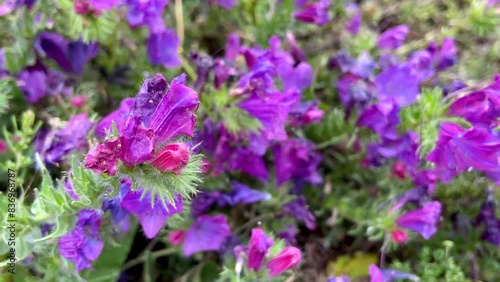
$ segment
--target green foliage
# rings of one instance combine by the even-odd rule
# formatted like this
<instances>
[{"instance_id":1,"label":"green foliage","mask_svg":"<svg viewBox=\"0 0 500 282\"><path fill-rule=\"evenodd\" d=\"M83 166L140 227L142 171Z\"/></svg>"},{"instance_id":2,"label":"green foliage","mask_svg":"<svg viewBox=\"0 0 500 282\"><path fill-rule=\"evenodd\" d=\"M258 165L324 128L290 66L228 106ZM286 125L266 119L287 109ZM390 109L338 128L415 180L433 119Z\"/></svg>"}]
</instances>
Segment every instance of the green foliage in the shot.
<instances>
[{"instance_id":1,"label":"green foliage","mask_svg":"<svg viewBox=\"0 0 500 282\"><path fill-rule=\"evenodd\" d=\"M1 79L0 82L0 115L2 115L6 113L9 107L9 100L12 98L10 94L11 88L9 84L9 80L7 79Z\"/></svg>"},{"instance_id":2,"label":"green foliage","mask_svg":"<svg viewBox=\"0 0 500 282\"><path fill-rule=\"evenodd\" d=\"M133 183L132 190L136 190L140 187L144 187L142 197L149 192L151 193L151 204L154 205L155 199L157 196L165 208L167 208L167 202L175 206L175 200L178 194L182 196L185 199L189 199L197 192L196 185L201 182L202 155L197 154L196 155L192 155L187 165L183 169L181 173L177 175L171 172L161 172L152 166L146 165L139 165L132 169L123 168L119 173L124 177L130 177Z\"/></svg>"},{"instance_id":3,"label":"green foliage","mask_svg":"<svg viewBox=\"0 0 500 282\"><path fill-rule=\"evenodd\" d=\"M469 19L469 23L472 30L475 34L482 36L486 36L492 34L497 30L499 30L500 22L500 18L497 13L493 7L486 7L486 1L475 0L470 10Z\"/></svg>"},{"instance_id":4,"label":"green foliage","mask_svg":"<svg viewBox=\"0 0 500 282\"><path fill-rule=\"evenodd\" d=\"M391 268L407 272L411 272L419 277L421 281L432 282L446 281L449 282L466 282L470 281L466 276L461 268L457 264L450 251L451 247L449 243L451 243L449 240L442 243L446 248L435 249L433 250L426 246L420 250L418 262L414 265L412 265L408 262L403 263L396 261L392 263Z\"/></svg>"},{"instance_id":5,"label":"green foliage","mask_svg":"<svg viewBox=\"0 0 500 282\"><path fill-rule=\"evenodd\" d=\"M74 11L74 2L70 0L58 0L58 5L56 4L57 9L53 14L56 22L64 22L67 29L61 30L63 34L75 40L82 38L81 39L86 42L91 41L105 41L115 30L117 23L115 11L108 11L98 16L92 15L88 15L84 16L76 14Z\"/></svg>"}]
</instances>

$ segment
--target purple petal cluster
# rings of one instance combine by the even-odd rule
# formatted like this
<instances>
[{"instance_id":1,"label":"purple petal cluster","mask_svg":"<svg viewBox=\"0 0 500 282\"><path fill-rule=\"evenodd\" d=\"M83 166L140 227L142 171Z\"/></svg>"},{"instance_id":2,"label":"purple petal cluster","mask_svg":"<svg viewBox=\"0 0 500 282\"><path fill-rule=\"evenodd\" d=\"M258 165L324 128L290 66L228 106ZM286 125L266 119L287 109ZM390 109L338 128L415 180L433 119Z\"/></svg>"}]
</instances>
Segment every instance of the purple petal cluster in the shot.
<instances>
[{"instance_id":1,"label":"purple petal cluster","mask_svg":"<svg viewBox=\"0 0 500 282\"><path fill-rule=\"evenodd\" d=\"M319 0L312 3L309 3L313 1L298 1L296 3L298 11L293 14L293 17L298 20L306 23L310 23L315 24L319 26L323 26L330 21L330 17L328 11L330 4L330 0Z\"/></svg>"},{"instance_id":2,"label":"purple petal cluster","mask_svg":"<svg viewBox=\"0 0 500 282\"><path fill-rule=\"evenodd\" d=\"M96 260L102 252L103 247L103 243L98 234L99 226L101 223L101 216L98 211L88 210L82 210L79 214L78 218L79 218L73 231L61 237L58 244L60 254L64 258L75 263L77 272L79 272L86 268L88 269L92 269L91 262Z\"/></svg>"},{"instance_id":3,"label":"purple petal cluster","mask_svg":"<svg viewBox=\"0 0 500 282\"><path fill-rule=\"evenodd\" d=\"M422 208L410 211L402 215L396 220L396 224L400 227L408 229L419 233L426 240L433 236L437 231L436 225L440 217L441 213L441 203L437 201L429 202L424 204Z\"/></svg>"},{"instance_id":4,"label":"purple petal cluster","mask_svg":"<svg viewBox=\"0 0 500 282\"><path fill-rule=\"evenodd\" d=\"M318 167L321 161L321 156L316 152L314 150L313 144L306 140L302 139L289 139L274 145L272 149L275 161L277 183L278 187L289 180L297 180L306 181L312 184L318 184L322 182L322 179L318 172Z\"/></svg>"}]
</instances>

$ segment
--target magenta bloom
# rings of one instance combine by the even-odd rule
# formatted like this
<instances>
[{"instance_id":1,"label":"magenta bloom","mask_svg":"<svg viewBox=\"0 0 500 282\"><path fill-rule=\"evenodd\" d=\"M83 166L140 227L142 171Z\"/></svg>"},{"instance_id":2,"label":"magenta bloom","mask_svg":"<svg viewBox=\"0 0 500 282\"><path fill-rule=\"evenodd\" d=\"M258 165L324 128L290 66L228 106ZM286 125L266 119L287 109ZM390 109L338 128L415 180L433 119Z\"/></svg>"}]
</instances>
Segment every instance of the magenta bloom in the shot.
<instances>
[{"instance_id":1,"label":"magenta bloom","mask_svg":"<svg viewBox=\"0 0 500 282\"><path fill-rule=\"evenodd\" d=\"M500 116L500 76L498 76L492 84L484 88L471 93L454 101L449 107L448 114L450 115L462 117L475 126L482 127L494 127L498 125L498 119Z\"/></svg>"},{"instance_id":2,"label":"magenta bloom","mask_svg":"<svg viewBox=\"0 0 500 282\"><path fill-rule=\"evenodd\" d=\"M169 217L177 213L182 212L183 208L183 203L182 198L179 194L175 201L175 206L167 202L167 208L166 210L161 201L158 197L155 198L154 205L151 204L151 194L149 191L141 200L142 190L140 191L130 191L126 194L121 203L121 206L129 212L136 215L142 227L147 238L151 238L155 237L164 225Z\"/></svg>"},{"instance_id":3,"label":"magenta bloom","mask_svg":"<svg viewBox=\"0 0 500 282\"><path fill-rule=\"evenodd\" d=\"M386 102L382 102L375 104L364 110L358 118L357 125L366 127L372 130L376 133L381 137L392 138L396 138L397 136L396 126L401 122L398 115L400 110L397 104L391 101Z\"/></svg>"},{"instance_id":4,"label":"magenta bloom","mask_svg":"<svg viewBox=\"0 0 500 282\"><path fill-rule=\"evenodd\" d=\"M208 215L203 215L198 217L191 227L187 231L184 241L183 247L185 256L190 256L196 253L204 251L216 251L221 248L226 238L230 236L231 232L226 217L223 215L212 216Z\"/></svg>"},{"instance_id":5,"label":"magenta bloom","mask_svg":"<svg viewBox=\"0 0 500 282\"><path fill-rule=\"evenodd\" d=\"M420 233L423 238L427 240L438 231L436 225L440 217L441 211L441 203L437 201L427 202L429 203L424 204L422 208L410 211L406 213L401 216L396 220L396 224L400 227L404 228Z\"/></svg>"},{"instance_id":6,"label":"magenta bloom","mask_svg":"<svg viewBox=\"0 0 500 282\"><path fill-rule=\"evenodd\" d=\"M164 32L166 28L162 16L164 10L166 5L168 4L169 0L126 0L126 4L130 7L126 16L127 20L131 27L135 28L141 26L146 25L149 29L151 34L160 33Z\"/></svg>"},{"instance_id":7,"label":"magenta bloom","mask_svg":"<svg viewBox=\"0 0 500 282\"><path fill-rule=\"evenodd\" d=\"M178 56L178 50L180 43L175 31L171 29L168 29L160 33L155 33L151 34L147 42L147 49L149 58L152 65L162 65L167 68L175 68L180 66L181 62Z\"/></svg>"},{"instance_id":8,"label":"magenta bloom","mask_svg":"<svg viewBox=\"0 0 500 282\"><path fill-rule=\"evenodd\" d=\"M187 165L190 157L189 154L189 150L186 144L182 143L172 143L165 146L154 159L148 162L153 166L164 172L167 171L171 171L176 174L179 174L183 168Z\"/></svg>"},{"instance_id":9,"label":"magenta bloom","mask_svg":"<svg viewBox=\"0 0 500 282\"><path fill-rule=\"evenodd\" d=\"M8 151L8 147L7 146L3 140L0 140L0 154L5 152Z\"/></svg>"},{"instance_id":10,"label":"magenta bloom","mask_svg":"<svg viewBox=\"0 0 500 282\"><path fill-rule=\"evenodd\" d=\"M274 244L274 240L266 235L261 228L253 228L252 231L248 252L248 270L252 269L257 272L260 268L266 254L269 248Z\"/></svg>"},{"instance_id":11,"label":"magenta bloom","mask_svg":"<svg viewBox=\"0 0 500 282\"><path fill-rule=\"evenodd\" d=\"M85 168L92 169L95 173L99 174L106 173L111 176L115 175L117 170L117 163L120 151L120 140L117 138L114 139L105 141L105 142L97 145L89 150L89 151L85 157Z\"/></svg>"},{"instance_id":12,"label":"magenta bloom","mask_svg":"<svg viewBox=\"0 0 500 282\"><path fill-rule=\"evenodd\" d=\"M283 206L283 210L286 214L295 218L299 221L304 223L308 229L313 230L316 228L316 220L314 215L308 208L306 204L306 198L302 195L294 200L284 205Z\"/></svg>"},{"instance_id":13,"label":"magenta bloom","mask_svg":"<svg viewBox=\"0 0 500 282\"><path fill-rule=\"evenodd\" d=\"M169 241L172 245L177 246L181 244L182 244L186 235L186 231L182 230L177 230L169 233L168 238Z\"/></svg>"},{"instance_id":14,"label":"magenta bloom","mask_svg":"<svg viewBox=\"0 0 500 282\"><path fill-rule=\"evenodd\" d=\"M320 0L317 2L308 4L301 6L303 7L298 7L300 11L293 13L293 17L298 20L307 23L311 23L315 24L319 26L323 26L325 24L330 21L330 17L328 13L328 9L330 5L330 0ZM301 2L307 2L306 0Z\"/></svg>"},{"instance_id":15,"label":"magenta bloom","mask_svg":"<svg viewBox=\"0 0 500 282\"><path fill-rule=\"evenodd\" d=\"M495 170L498 166L498 153L500 149L500 140L485 129L473 127L467 130L463 129L454 123L445 122L440 125L439 138L436 144L436 148L426 157L428 161L435 163L437 173L444 182L450 181L454 176L463 172L471 168L479 170Z\"/></svg>"},{"instance_id":16,"label":"magenta bloom","mask_svg":"<svg viewBox=\"0 0 500 282\"><path fill-rule=\"evenodd\" d=\"M314 151L313 144L304 139L289 139L282 142L275 144L272 149L274 155L277 181L277 185L280 186L287 181L292 179L297 180L304 180L309 182L312 184L318 184L322 182L322 179L317 170L321 160L320 154Z\"/></svg>"},{"instance_id":17,"label":"magenta bloom","mask_svg":"<svg viewBox=\"0 0 500 282\"><path fill-rule=\"evenodd\" d=\"M276 276L282 273L287 270L294 268L301 262L301 253L299 249L295 247L289 246L283 249L276 257L272 259L266 264L266 268L270 270L270 276Z\"/></svg>"},{"instance_id":18,"label":"magenta bloom","mask_svg":"<svg viewBox=\"0 0 500 282\"><path fill-rule=\"evenodd\" d=\"M373 264L369 266L370 282L385 282L383 279L382 271L375 265L374 266Z\"/></svg>"},{"instance_id":19,"label":"magenta bloom","mask_svg":"<svg viewBox=\"0 0 500 282\"><path fill-rule=\"evenodd\" d=\"M102 252L103 247L103 243L98 234L98 229L101 222L101 216L98 212L89 210L82 210L79 214L79 218L74 230L61 237L58 243L59 251L62 257L76 264L76 270L79 272L85 268L92 269L91 262L96 260Z\"/></svg>"},{"instance_id":20,"label":"magenta bloom","mask_svg":"<svg viewBox=\"0 0 500 282\"><path fill-rule=\"evenodd\" d=\"M113 8L121 1L119 0L88 0L88 3L95 9L101 11L108 10Z\"/></svg>"},{"instance_id":21,"label":"magenta bloom","mask_svg":"<svg viewBox=\"0 0 500 282\"><path fill-rule=\"evenodd\" d=\"M380 34L379 38L377 42L377 46L382 49L396 49L403 45L404 41L405 41L406 37L410 30L408 26L406 25L400 25L395 27L394 27L387 30L381 34Z\"/></svg>"},{"instance_id":22,"label":"magenta bloom","mask_svg":"<svg viewBox=\"0 0 500 282\"><path fill-rule=\"evenodd\" d=\"M419 93L418 77L414 74L409 66L403 65L397 65L383 71L375 78L375 83L378 90L378 96L381 101L386 101L392 99L400 106L405 106L413 103Z\"/></svg>"}]
</instances>

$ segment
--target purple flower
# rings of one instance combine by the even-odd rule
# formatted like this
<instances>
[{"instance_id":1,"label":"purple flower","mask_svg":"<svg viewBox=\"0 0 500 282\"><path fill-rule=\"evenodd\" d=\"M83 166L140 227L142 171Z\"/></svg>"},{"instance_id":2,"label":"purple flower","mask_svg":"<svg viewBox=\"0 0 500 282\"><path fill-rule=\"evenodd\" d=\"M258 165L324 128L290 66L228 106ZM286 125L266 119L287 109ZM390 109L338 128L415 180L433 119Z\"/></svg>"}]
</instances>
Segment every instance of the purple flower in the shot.
<instances>
[{"instance_id":1,"label":"purple flower","mask_svg":"<svg viewBox=\"0 0 500 282\"><path fill-rule=\"evenodd\" d=\"M408 63L411 68L412 72L417 78L419 82L424 82L430 78L434 75L433 60L434 59L431 53L426 50L421 50L423 51L418 51L413 54L410 58Z\"/></svg>"},{"instance_id":2,"label":"purple flower","mask_svg":"<svg viewBox=\"0 0 500 282\"><path fill-rule=\"evenodd\" d=\"M254 190L243 184L236 181L232 181L233 191L223 196L224 205L227 204L233 206L239 204L249 204L257 202L269 200L271 198L271 194Z\"/></svg>"},{"instance_id":3,"label":"purple flower","mask_svg":"<svg viewBox=\"0 0 500 282\"><path fill-rule=\"evenodd\" d=\"M46 55L48 57L57 62L63 70L69 73L74 73L78 75L81 75L83 71L84 65L98 54L98 47L97 43L92 43L86 44L81 41L68 41L60 35L56 33L42 32L39 36L36 44Z\"/></svg>"},{"instance_id":4,"label":"purple flower","mask_svg":"<svg viewBox=\"0 0 500 282\"><path fill-rule=\"evenodd\" d=\"M498 125L498 119L500 116L500 75L493 83L486 87L468 94L467 95L456 100L451 104L448 110L449 115L462 117L475 126L491 128Z\"/></svg>"},{"instance_id":5,"label":"purple flower","mask_svg":"<svg viewBox=\"0 0 500 282\"><path fill-rule=\"evenodd\" d=\"M119 133L121 131L122 125L127 116L129 115L130 111L134 104L134 98L125 98L120 104L119 109L115 110L99 121L96 127L95 131L95 135L100 138L106 137L107 132L112 132L112 127L113 121L115 124Z\"/></svg>"},{"instance_id":6,"label":"purple flower","mask_svg":"<svg viewBox=\"0 0 500 282\"><path fill-rule=\"evenodd\" d=\"M234 7L238 0L209 0L210 2L215 4L215 3L220 6L228 10L230 10Z\"/></svg>"},{"instance_id":7,"label":"purple flower","mask_svg":"<svg viewBox=\"0 0 500 282\"><path fill-rule=\"evenodd\" d=\"M178 50L180 43L178 38L173 29L167 29L159 33L152 33L149 38L147 42L147 50L150 61L152 65L162 65L166 68L174 68L178 67L182 64L178 56Z\"/></svg>"},{"instance_id":8,"label":"purple flower","mask_svg":"<svg viewBox=\"0 0 500 282\"><path fill-rule=\"evenodd\" d=\"M194 218L198 217L204 214L216 203L220 201L222 196L221 192L217 191L210 192L204 191L199 191L196 196L197 197L194 197L191 203L191 213ZM223 200L223 204L227 203Z\"/></svg>"},{"instance_id":9,"label":"purple flower","mask_svg":"<svg viewBox=\"0 0 500 282\"><path fill-rule=\"evenodd\" d=\"M71 199L76 201L79 200L79 196L74 189L73 186L71 178L72 173L70 171L67 176L63 187L66 192L70 197Z\"/></svg>"},{"instance_id":10,"label":"purple flower","mask_svg":"<svg viewBox=\"0 0 500 282\"><path fill-rule=\"evenodd\" d=\"M481 206L480 212L476 220L477 225L482 223L486 225L486 228L482 236L482 239L495 245L500 247L500 219L497 218L495 213L496 205L494 197L494 193L488 191L486 199Z\"/></svg>"},{"instance_id":11,"label":"purple flower","mask_svg":"<svg viewBox=\"0 0 500 282\"><path fill-rule=\"evenodd\" d=\"M229 161L228 159L222 161L228 161L227 169L232 171L233 170L239 170L249 174L263 181L266 181L268 177L268 173L263 157L245 148L238 147L233 150L230 157Z\"/></svg>"},{"instance_id":12,"label":"purple flower","mask_svg":"<svg viewBox=\"0 0 500 282\"><path fill-rule=\"evenodd\" d=\"M135 28L140 26L147 25L149 28L151 34L153 34L165 32L166 27L162 17L163 12L165 8L169 1L167 0L126 0L127 5L128 3L129 8L128 12L126 16L127 20L131 27Z\"/></svg>"},{"instance_id":13,"label":"purple flower","mask_svg":"<svg viewBox=\"0 0 500 282\"><path fill-rule=\"evenodd\" d=\"M305 55L303 51L298 45L296 41L295 37L292 32L287 32L286 36L290 46L290 52L292 56L296 62L301 62L305 61Z\"/></svg>"},{"instance_id":14,"label":"purple flower","mask_svg":"<svg viewBox=\"0 0 500 282\"><path fill-rule=\"evenodd\" d=\"M385 70L384 70L376 77L375 82L378 92L379 99L383 101L393 99L400 106L405 106L413 103L415 100L419 92L418 81L418 77L413 74L412 70L409 66L401 65L397 65Z\"/></svg>"},{"instance_id":15,"label":"purple flower","mask_svg":"<svg viewBox=\"0 0 500 282\"><path fill-rule=\"evenodd\" d=\"M422 208L410 211L402 215L396 220L396 224L400 227L408 229L419 233L426 240L433 236L437 231L436 225L440 217L441 211L441 203L437 201L429 202L424 204Z\"/></svg>"},{"instance_id":16,"label":"purple flower","mask_svg":"<svg viewBox=\"0 0 500 282\"><path fill-rule=\"evenodd\" d=\"M397 270L391 269L379 269L375 264L374 266L373 264L369 266L370 282L391 282L394 280L405 279L413 281L419 281L419 277L415 275L409 273L405 273Z\"/></svg>"},{"instance_id":17,"label":"purple flower","mask_svg":"<svg viewBox=\"0 0 500 282\"><path fill-rule=\"evenodd\" d=\"M88 3L95 9L101 11L108 10L113 8L121 1L119 0L88 0Z\"/></svg>"},{"instance_id":18,"label":"purple flower","mask_svg":"<svg viewBox=\"0 0 500 282\"><path fill-rule=\"evenodd\" d=\"M450 83L447 84L442 87L443 95L443 96L447 96L449 94L457 91L466 87L468 86L464 83L465 82L459 80L455 80Z\"/></svg>"},{"instance_id":19,"label":"purple flower","mask_svg":"<svg viewBox=\"0 0 500 282\"><path fill-rule=\"evenodd\" d=\"M195 112L198 107L198 97L196 92L192 89L184 85L185 83L185 74L173 79L166 93L163 97L154 113L148 126L150 128L154 131L156 138L156 142L159 143L172 139L180 135L184 135L192 137L196 118Z\"/></svg>"},{"instance_id":20,"label":"purple flower","mask_svg":"<svg viewBox=\"0 0 500 282\"><path fill-rule=\"evenodd\" d=\"M322 118L324 114L323 110L318 108L319 101L314 100L312 101L302 102L298 104L290 111L290 115L291 119L289 122L292 126L301 126L306 125L312 123L318 123Z\"/></svg>"},{"instance_id":21,"label":"purple flower","mask_svg":"<svg viewBox=\"0 0 500 282\"><path fill-rule=\"evenodd\" d=\"M283 206L283 210L286 214L295 218L299 221L304 223L308 229L313 230L316 228L316 220L314 214L310 211L308 209L306 204L306 200L304 196L300 196L294 200L284 205Z\"/></svg>"},{"instance_id":22,"label":"purple flower","mask_svg":"<svg viewBox=\"0 0 500 282\"><path fill-rule=\"evenodd\" d=\"M317 170L321 160L321 155L314 151L314 145L305 139L289 139L282 142L275 144L272 149L274 155L277 181L277 185L280 186L285 182L292 179L297 180L304 180L309 182L314 185L323 182Z\"/></svg>"},{"instance_id":23,"label":"purple flower","mask_svg":"<svg viewBox=\"0 0 500 282\"><path fill-rule=\"evenodd\" d=\"M130 116L136 116L140 118L139 120L145 124L149 124L152 116L159 104L167 88L167 81L161 74L157 73L154 77L147 79L146 80L141 87L134 100L134 104L130 112Z\"/></svg>"},{"instance_id":24,"label":"purple flower","mask_svg":"<svg viewBox=\"0 0 500 282\"><path fill-rule=\"evenodd\" d=\"M69 120L66 126L62 129L48 133L45 137L43 141L36 149L47 163L55 164L62 162L64 157L74 150L78 150L80 151L88 147L88 142L86 137L93 124L88 118L86 113L82 113L74 116Z\"/></svg>"},{"instance_id":25,"label":"purple flower","mask_svg":"<svg viewBox=\"0 0 500 282\"><path fill-rule=\"evenodd\" d=\"M0 6L0 16L3 16L10 13L16 9L17 9L24 5L25 6L29 9L31 8L36 0L5 0Z\"/></svg>"},{"instance_id":26,"label":"purple flower","mask_svg":"<svg viewBox=\"0 0 500 282\"><path fill-rule=\"evenodd\" d=\"M179 194L175 200L175 206L167 202L167 208L164 207L161 201L157 196L154 200L154 204L152 204L151 193L147 192L141 200L142 191L129 191L123 198L120 205L129 212L137 216L147 238L151 238L155 237L164 225L169 217L177 213L182 212L183 208L183 203L182 198Z\"/></svg>"},{"instance_id":27,"label":"purple flower","mask_svg":"<svg viewBox=\"0 0 500 282\"><path fill-rule=\"evenodd\" d=\"M59 251L62 257L76 264L76 270L79 272L85 268L92 269L91 262L96 260L102 252L103 247L103 243L98 234L98 229L101 222L101 215L95 211L87 210L82 210L79 214L79 219L74 230L60 238L58 243Z\"/></svg>"},{"instance_id":28,"label":"purple flower","mask_svg":"<svg viewBox=\"0 0 500 282\"><path fill-rule=\"evenodd\" d=\"M38 63L36 66L28 67L19 73L18 80L19 89L23 92L24 96L28 102L32 104L37 103L41 99L46 96L47 92L47 75L45 69L41 67Z\"/></svg>"},{"instance_id":29,"label":"purple flower","mask_svg":"<svg viewBox=\"0 0 500 282\"><path fill-rule=\"evenodd\" d=\"M283 88L286 92L286 90L298 90L300 91L310 86L312 82L313 76L313 70L311 66L307 63L301 62L294 68L291 66L286 67L284 72L280 75L282 79L283 83Z\"/></svg>"},{"instance_id":30,"label":"purple flower","mask_svg":"<svg viewBox=\"0 0 500 282\"><path fill-rule=\"evenodd\" d=\"M463 172L471 168L479 170L495 170L498 166L498 154L500 147L500 140L485 129L481 128L473 127L468 130L463 129L454 123L445 122L440 124L439 137L436 143L436 147L427 157L428 161L435 163L436 167L436 172L445 183L451 180L454 176Z\"/></svg>"},{"instance_id":31,"label":"purple flower","mask_svg":"<svg viewBox=\"0 0 500 282\"><path fill-rule=\"evenodd\" d=\"M350 278L348 276L344 275L345 276L335 276L328 278L328 281L326 282L350 282Z\"/></svg>"},{"instance_id":32,"label":"purple flower","mask_svg":"<svg viewBox=\"0 0 500 282\"><path fill-rule=\"evenodd\" d=\"M359 106L362 110L368 103L374 99L375 95L376 89L372 82L362 79L356 75L350 74L343 75L337 82L337 87L340 99L346 110L346 116L349 116L354 107Z\"/></svg>"},{"instance_id":33,"label":"purple flower","mask_svg":"<svg viewBox=\"0 0 500 282\"><path fill-rule=\"evenodd\" d=\"M361 23L361 13L356 13L349 21L346 25L345 30L346 28L346 31L353 35L357 35L359 32L360 27Z\"/></svg>"},{"instance_id":34,"label":"purple flower","mask_svg":"<svg viewBox=\"0 0 500 282\"><path fill-rule=\"evenodd\" d=\"M239 36L235 33L231 33L228 37L227 42L225 48L225 59L229 61L235 61L239 54L240 54L241 42Z\"/></svg>"},{"instance_id":35,"label":"purple flower","mask_svg":"<svg viewBox=\"0 0 500 282\"><path fill-rule=\"evenodd\" d=\"M457 51L454 42L452 38L445 38L438 53L436 55L436 69L439 71L443 70L456 64L457 60Z\"/></svg>"},{"instance_id":36,"label":"purple flower","mask_svg":"<svg viewBox=\"0 0 500 282\"><path fill-rule=\"evenodd\" d=\"M319 26L323 26L325 24L330 21L330 17L328 13L328 9L330 5L330 0L320 0L317 2L304 5L299 5L302 7L298 7L300 11L293 13L293 17L298 20L307 23L311 23L315 24ZM304 2L309 2L307 1L301 1Z\"/></svg>"},{"instance_id":37,"label":"purple flower","mask_svg":"<svg viewBox=\"0 0 500 282\"><path fill-rule=\"evenodd\" d=\"M212 216L208 215L202 215L196 219L192 226L187 231L183 244L184 256L190 256L196 253L204 251L215 251L220 249L226 238L230 236L231 232L226 217L223 215Z\"/></svg>"},{"instance_id":38,"label":"purple flower","mask_svg":"<svg viewBox=\"0 0 500 282\"><path fill-rule=\"evenodd\" d=\"M286 226L285 227L276 233L277 237L278 237L284 240L289 245L294 245L298 242L296 242L296 237L298 233L297 225L291 224Z\"/></svg>"},{"instance_id":39,"label":"purple flower","mask_svg":"<svg viewBox=\"0 0 500 282\"><path fill-rule=\"evenodd\" d=\"M120 191L116 197L112 198L106 198L103 200L102 209L104 212L109 210L112 216L114 223L116 224L120 222L125 219L128 213L121 205L121 203L125 195L127 195L130 190L131 186L131 182L122 180L121 183L121 187Z\"/></svg>"},{"instance_id":40,"label":"purple flower","mask_svg":"<svg viewBox=\"0 0 500 282\"><path fill-rule=\"evenodd\" d=\"M259 271L265 256L269 248L274 244L274 240L266 235L261 228L253 228L251 236L248 251L248 270L252 269L256 272Z\"/></svg>"},{"instance_id":41,"label":"purple flower","mask_svg":"<svg viewBox=\"0 0 500 282\"><path fill-rule=\"evenodd\" d=\"M266 97L261 97L254 95L236 105L260 121L262 125L261 133L264 139L269 140L285 140L287 136L285 128L285 124L289 112L296 104L300 98L298 92L293 90L283 93L279 93L271 94Z\"/></svg>"},{"instance_id":42,"label":"purple flower","mask_svg":"<svg viewBox=\"0 0 500 282\"><path fill-rule=\"evenodd\" d=\"M396 49L400 47L403 43L405 41L406 37L410 30L408 26L406 25L401 25L394 27L387 30L381 34L380 35L377 42L377 46L382 49Z\"/></svg>"},{"instance_id":43,"label":"purple flower","mask_svg":"<svg viewBox=\"0 0 500 282\"><path fill-rule=\"evenodd\" d=\"M357 125L366 127L372 130L376 133L381 137L390 138L397 138L396 126L401 122L398 115L400 110L397 104L393 102L389 101L387 102L380 102L369 107L362 112L357 121Z\"/></svg>"}]
</instances>

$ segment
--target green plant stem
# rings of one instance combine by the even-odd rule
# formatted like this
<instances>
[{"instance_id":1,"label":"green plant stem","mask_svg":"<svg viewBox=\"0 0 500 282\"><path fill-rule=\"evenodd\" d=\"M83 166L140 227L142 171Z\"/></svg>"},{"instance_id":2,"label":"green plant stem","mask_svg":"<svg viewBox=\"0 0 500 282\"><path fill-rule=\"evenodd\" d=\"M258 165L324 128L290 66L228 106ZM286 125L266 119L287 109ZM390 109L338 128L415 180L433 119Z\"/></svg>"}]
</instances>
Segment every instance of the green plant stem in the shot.
<instances>
[{"instance_id":1,"label":"green plant stem","mask_svg":"<svg viewBox=\"0 0 500 282\"><path fill-rule=\"evenodd\" d=\"M123 265L122 270L123 271L140 264L144 263L147 258L145 255L141 256L129 261ZM150 253L150 256L155 259L161 257L170 255L176 252L176 248L166 248L168 249L164 249Z\"/></svg>"}]
</instances>

